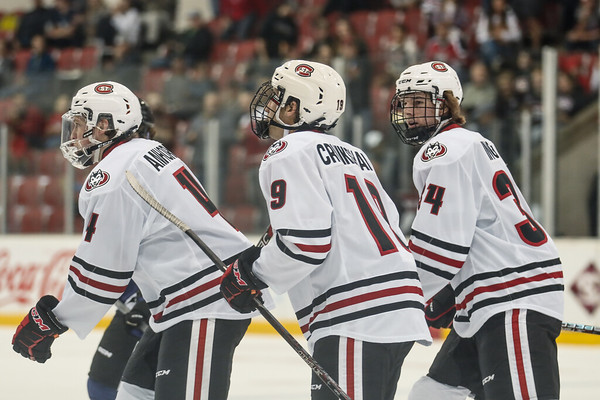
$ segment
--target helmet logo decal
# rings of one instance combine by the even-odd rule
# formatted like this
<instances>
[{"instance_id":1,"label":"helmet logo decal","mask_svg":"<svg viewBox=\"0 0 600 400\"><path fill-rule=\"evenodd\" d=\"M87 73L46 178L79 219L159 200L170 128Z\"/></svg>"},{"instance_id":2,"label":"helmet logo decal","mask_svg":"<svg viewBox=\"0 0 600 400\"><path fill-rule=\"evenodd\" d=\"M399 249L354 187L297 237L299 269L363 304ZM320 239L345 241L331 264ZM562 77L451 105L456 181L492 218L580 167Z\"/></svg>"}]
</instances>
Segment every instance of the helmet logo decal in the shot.
<instances>
[{"instance_id":1,"label":"helmet logo decal","mask_svg":"<svg viewBox=\"0 0 600 400\"><path fill-rule=\"evenodd\" d=\"M99 169L99 170L92 172L89 177L85 185L85 190L89 192L94 189L102 186L106 184L110 179L110 175L106 172Z\"/></svg>"},{"instance_id":2,"label":"helmet logo decal","mask_svg":"<svg viewBox=\"0 0 600 400\"><path fill-rule=\"evenodd\" d=\"M424 163L432 160L435 158L441 157L447 154L447 150L446 146L438 142L434 142L427 145L422 154L421 159Z\"/></svg>"},{"instance_id":3,"label":"helmet logo decal","mask_svg":"<svg viewBox=\"0 0 600 400\"><path fill-rule=\"evenodd\" d=\"M448 71L448 70L447 66L443 63L439 62L435 62L431 64L431 67L435 70L439 72L444 72Z\"/></svg>"},{"instance_id":4,"label":"helmet logo decal","mask_svg":"<svg viewBox=\"0 0 600 400\"><path fill-rule=\"evenodd\" d=\"M95 86L94 91L99 94L108 94L113 93L113 88L114 88L112 84L104 83L102 83Z\"/></svg>"},{"instance_id":5,"label":"helmet logo decal","mask_svg":"<svg viewBox=\"0 0 600 400\"><path fill-rule=\"evenodd\" d=\"M263 157L263 161L266 161L269 157L280 153L285 149L286 149L288 145L286 141L282 140L279 140L271 145Z\"/></svg>"},{"instance_id":6,"label":"helmet logo decal","mask_svg":"<svg viewBox=\"0 0 600 400\"><path fill-rule=\"evenodd\" d=\"M295 69L296 74L302 77L310 77L314 71L313 67L307 64L299 64Z\"/></svg>"}]
</instances>

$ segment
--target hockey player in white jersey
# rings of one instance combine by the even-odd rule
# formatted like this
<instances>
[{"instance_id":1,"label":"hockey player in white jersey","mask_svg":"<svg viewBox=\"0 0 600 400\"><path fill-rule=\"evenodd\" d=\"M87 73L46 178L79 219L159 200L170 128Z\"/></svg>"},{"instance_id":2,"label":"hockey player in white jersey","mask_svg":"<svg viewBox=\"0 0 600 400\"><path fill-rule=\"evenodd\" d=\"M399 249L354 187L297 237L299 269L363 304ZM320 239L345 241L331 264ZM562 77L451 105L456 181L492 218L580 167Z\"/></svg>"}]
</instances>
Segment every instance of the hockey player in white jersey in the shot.
<instances>
[{"instance_id":1,"label":"hockey player in white jersey","mask_svg":"<svg viewBox=\"0 0 600 400\"><path fill-rule=\"evenodd\" d=\"M563 313L563 278L561 262L553 241L536 220L493 143L478 133L462 128L466 118L461 114L462 87L454 69L442 62L432 61L407 68L396 82L397 92L391 103L391 122L401 139L408 144L422 146L414 158L413 179L420 196L418 208L412 227L410 246L415 258L428 305L426 313L431 325L437 327L452 324L453 328L433 363L427 376L416 382L409 396L410 400L437 399L464 399L469 393L479 399L559 399L559 374L555 339L559 335Z\"/></svg>"},{"instance_id":2,"label":"hockey player in white jersey","mask_svg":"<svg viewBox=\"0 0 600 400\"><path fill-rule=\"evenodd\" d=\"M182 231L159 214L134 192L124 176L129 170L157 200L187 222L218 256L231 262L252 243L223 218L196 178L184 163L158 142L138 137L142 116L139 100L125 85L109 81L85 86L73 97L70 110L64 114L61 149L65 157L77 168L93 167L80 192L79 210L86 224L82 239L72 260L61 301L50 295L43 296L22 321L13 338L13 350L32 360L44 362L51 356L50 347L56 337L70 328L83 339L123 293L131 280L137 284L150 310L149 325L126 366L117 395L118 400L141 399L173 400L194 399L222 400L227 398L233 353L248 327L252 314L243 315L232 310L219 292L221 271Z\"/></svg>"},{"instance_id":3,"label":"hockey player in white jersey","mask_svg":"<svg viewBox=\"0 0 600 400\"><path fill-rule=\"evenodd\" d=\"M315 358L348 395L355 400L393 400L403 360L416 341L428 344L432 341L424 319L422 292L414 261L399 227L399 216L394 204L382 187L371 162L363 151L325 132L334 126L344 111L346 98L345 85L338 73L326 65L310 61L292 60L277 68L271 79L259 88L250 106L252 129L258 137L277 139L264 155L259 171L260 188L266 201L274 237L266 247L247 250L230 266L221 283L221 291L235 309L246 312L253 309L252 297L268 285L277 293L288 293L302 331ZM313 373L311 392L312 400L336 399Z\"/></svg>"}]
</instances>

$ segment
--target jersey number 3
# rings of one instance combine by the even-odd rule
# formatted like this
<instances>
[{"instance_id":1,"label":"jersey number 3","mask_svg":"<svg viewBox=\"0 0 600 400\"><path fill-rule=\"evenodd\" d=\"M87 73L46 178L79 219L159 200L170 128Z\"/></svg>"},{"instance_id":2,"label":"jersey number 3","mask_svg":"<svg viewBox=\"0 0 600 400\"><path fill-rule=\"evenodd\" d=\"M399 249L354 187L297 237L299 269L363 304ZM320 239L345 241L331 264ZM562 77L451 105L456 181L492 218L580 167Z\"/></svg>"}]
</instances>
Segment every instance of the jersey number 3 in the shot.
<instances>
[{"instance_id":1,"label":"jersey number 3","mask_svg":"<svg viewBox=\"0 0 600 400\"><path fill-rule=\"evenodd\" d=\"M513 197L514 202L522 215L527 219L515 225L515 227L521 239L526 243L532 246L540 246L547 242L547 237L544 231L541 227L528 213L524 211L522 207L513 184L509 177L505 171L500 170L495 173L493 180L493 186L496 193L500 200L503 200L509 197Z\"/></svg>"}]
</instances>

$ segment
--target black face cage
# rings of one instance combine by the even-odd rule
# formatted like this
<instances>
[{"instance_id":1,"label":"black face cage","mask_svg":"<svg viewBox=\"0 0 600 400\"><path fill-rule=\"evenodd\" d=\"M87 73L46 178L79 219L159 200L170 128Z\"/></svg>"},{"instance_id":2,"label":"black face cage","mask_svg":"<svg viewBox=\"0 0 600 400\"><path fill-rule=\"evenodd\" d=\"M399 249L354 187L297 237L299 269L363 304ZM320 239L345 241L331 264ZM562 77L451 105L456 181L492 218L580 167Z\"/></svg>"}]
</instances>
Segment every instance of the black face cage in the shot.
<instances>
[{"instance_id":1,"label":"black face cage","mask_svg":"<svg viewBox=\"0 0 600 400\"><path fill-rule=\"evenodd\" d=\"M283 91L278 91L273 88L270 81L263 83L257 91L250 105L251 128L255 135L262 139L266 139L269 138L269 127L274 117L280 106L283 95Z\"/></svg>"},{"instance_id":2,"label":"black face cage","mask_svg":"<svg viewBox=\"0 0 600 400\"><path fill-rule=\"evenodd\" d=\"M396 133L404 143L415 146L424 144L434 134L438 127L440 122L436 116L436 105L438 100L426 101L422 104L415 105L413 101L410 110L407 107L408 102L405 100L406 96L412 96L416 92L397 92L391 102L390 113L391 123ZM426 123L431 120L435 123ZM407 109L412 112L406 113ZM408 113L408 117L404 116ZM418 115L418 118L413 117Z\"/></svg>"}]
</instances>

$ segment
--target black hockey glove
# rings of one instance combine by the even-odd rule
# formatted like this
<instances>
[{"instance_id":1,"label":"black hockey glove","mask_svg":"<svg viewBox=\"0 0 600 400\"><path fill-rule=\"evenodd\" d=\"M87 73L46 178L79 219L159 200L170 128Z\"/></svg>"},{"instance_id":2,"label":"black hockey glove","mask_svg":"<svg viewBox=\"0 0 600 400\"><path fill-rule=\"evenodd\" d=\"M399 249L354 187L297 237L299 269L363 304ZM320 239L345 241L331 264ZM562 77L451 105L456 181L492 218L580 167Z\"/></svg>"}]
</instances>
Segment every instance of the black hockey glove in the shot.
<instances>
[{"instance_id":1,"label":"black hockey glove","mask_svg":"<svg viewBox=\"0 0 600 400\"><path fill-rule=\"evenodd\" d=\"M255 298L262 300L260 290L266 288L266 284L256 277L252 271L252 263L259 257L261 249L255 246L252 246L240 254L238 259L229 265L221 280L220 291L231 307L235 310L241 313L250 313L256 309Z\"/></svg>"},{"instance_id":2,"label":"black hockey glove","mask_svg":"<svg viewBox=\"0 0 600 400\"><path fill-rule=\"evenodd\" d=\"M125 322L128 333L139 338L142 336L143 332L147 329L148 325L148 321L151 314L148 306L145 301L138 301L134 306L129 313L125 314Z\"/></svg>"},{"instance_id":3,"label":"black hockey glove","mask_svg":"<svg viewBox=\"0 0 600 400\"><path fill-rule=\"evenodd\" d=\"M452 324L456 309L455 306L455 299L454 292L450 284L448 284L433 297L425 306L425 315L428 326L435 328L449 328Z\"/></svg>"},{"instance_id":4,"label":"black hockey glove","mask_svg":"<svg viewBox=\"0 0 600 400\"><path fill-rule=\"evenodd\" d=\"M47 295L42 297L24 318L17 328L12 340L13 349L22 356L38 362L43 363L52 356L50 348L55 338L69 329L60 323L51 310L55 308L59 301L53 296Z\"/></svg>"}]
</instances>

